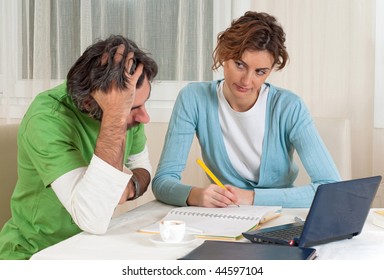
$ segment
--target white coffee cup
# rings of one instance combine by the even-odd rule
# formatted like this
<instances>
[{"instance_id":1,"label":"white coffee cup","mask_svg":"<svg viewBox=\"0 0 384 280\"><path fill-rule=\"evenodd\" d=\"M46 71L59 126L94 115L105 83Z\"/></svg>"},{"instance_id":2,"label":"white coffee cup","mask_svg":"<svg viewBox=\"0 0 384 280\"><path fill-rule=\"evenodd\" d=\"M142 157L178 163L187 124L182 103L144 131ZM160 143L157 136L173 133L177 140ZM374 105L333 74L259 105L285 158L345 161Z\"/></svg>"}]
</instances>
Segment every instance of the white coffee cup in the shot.
<instances>
[{"instance_id":1,"label":"white coffee cup","mask_svg":"<svg viewBox=\"0 0 384 280\"><path fill-rule=\"evenodd\" d=\"M173 243L181 242L183 240L185 233L186 229L186 225L184 221L176 220L161 220L160 223L159 228L161 237L164 242Z\"/></svg>"}]
</instances>

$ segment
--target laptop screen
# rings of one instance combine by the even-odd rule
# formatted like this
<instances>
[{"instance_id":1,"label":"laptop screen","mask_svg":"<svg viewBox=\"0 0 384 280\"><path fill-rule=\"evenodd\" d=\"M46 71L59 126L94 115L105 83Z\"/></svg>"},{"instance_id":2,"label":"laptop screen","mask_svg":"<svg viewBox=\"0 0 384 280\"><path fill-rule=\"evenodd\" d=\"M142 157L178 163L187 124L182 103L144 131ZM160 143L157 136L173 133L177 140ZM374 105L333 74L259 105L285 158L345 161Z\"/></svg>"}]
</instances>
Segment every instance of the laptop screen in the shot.
<instances>
[{"instance_id":1,"label":"laptop screen","mask_svg":"<svg viewBox=\"0 0 384 280\"><path fill-rule=\"evenodd\" d=\"M300 247L307 247L323 243L327 243L336 240L351 238L356 235L360 234L368 214L372 202L375 196L381 180L381 176L372 177L327 184L319 186L315 196L305 223L299 244Z\"/></svg>"}]
</instances>

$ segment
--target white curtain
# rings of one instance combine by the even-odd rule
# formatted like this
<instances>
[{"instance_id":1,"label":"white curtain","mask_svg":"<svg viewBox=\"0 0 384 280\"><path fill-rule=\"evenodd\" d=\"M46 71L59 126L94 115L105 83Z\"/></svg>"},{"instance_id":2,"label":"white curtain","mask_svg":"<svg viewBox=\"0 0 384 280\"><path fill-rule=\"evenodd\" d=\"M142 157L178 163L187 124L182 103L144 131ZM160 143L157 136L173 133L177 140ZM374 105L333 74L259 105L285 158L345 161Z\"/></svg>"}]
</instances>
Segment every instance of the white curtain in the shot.
<instances>
[{"instance_id":1,"label":"white curtain","mask_svg":"<svg viewBox=\"0 0 384 280\"><path fill-rule=\"evenodd\" d=\"M188 80L211 79L212 75L209 64L202 62L209 61L213 43L212 23L213 11L213 1L195 0L126 0L122 1L110 0L68 0L64 1L56 0L28 0L22 2L22 15L23 40L27 40L27 48L23 49L23 78L32 79L50 78L55 79L63 79L70 67L83 51L97 39L107 37L112 34L120 34L128 37L136 41L138 45L152 53L160 65L159 80ZM25 63L32 63L29 68L24 67Z\"/></svg>"}]
</instances>

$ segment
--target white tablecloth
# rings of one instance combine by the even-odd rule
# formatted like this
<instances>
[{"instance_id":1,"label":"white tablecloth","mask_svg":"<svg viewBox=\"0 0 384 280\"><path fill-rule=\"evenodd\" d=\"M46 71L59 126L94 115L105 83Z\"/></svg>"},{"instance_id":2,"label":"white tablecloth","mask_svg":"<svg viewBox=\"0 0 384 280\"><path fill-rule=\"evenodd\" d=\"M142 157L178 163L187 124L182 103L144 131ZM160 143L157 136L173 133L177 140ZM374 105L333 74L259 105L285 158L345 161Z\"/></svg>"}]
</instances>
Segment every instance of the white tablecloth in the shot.
<instances>
[{"instance_id":1,"label":"white tablecloth","mask_svg":"<svg viewBox=\"0 0 384 280\"><path fill-rule=\"evenodd\" d=\"M137 232L138 230L163 218L170 209L174 208L174 206L166 205L157 201L152 201L120 216L112 219L109 229L105 235L94 235L83 232L35 254L31 259L81 260L79 259L94 260L100 259L105 260L174 260L183 256L202 243L205 240L197 239L192 243L180 246L172 246L155 244L149 240L151 235ZM384 229L376 226L372 224L372 216L369 215L361 234L351 239L334 242L315 247L318 253L317 259L332 260L346 260L369 259L384 260ZM270 226L293 222L295 215L304 219L309 209L283 209L283 214L278 218L267 223L265 226Z\"/></svg>"}]
</instances>

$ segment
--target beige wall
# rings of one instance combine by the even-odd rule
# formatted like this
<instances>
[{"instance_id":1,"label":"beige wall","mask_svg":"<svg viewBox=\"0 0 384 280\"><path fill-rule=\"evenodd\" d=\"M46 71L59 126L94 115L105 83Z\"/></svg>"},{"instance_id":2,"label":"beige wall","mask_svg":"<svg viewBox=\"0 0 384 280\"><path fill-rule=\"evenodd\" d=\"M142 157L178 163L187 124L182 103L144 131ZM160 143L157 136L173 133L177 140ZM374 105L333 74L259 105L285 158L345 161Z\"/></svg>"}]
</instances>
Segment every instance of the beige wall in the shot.
<instances>
[{"instance_id":1,"label":"beige wall","mask_svg":"<svg viewBox=\"0 0 384 280\"><path fill-rule=\"evenodd\" d=\"M374 129L373 135L372 160L372 173L375 174L381 175L384 177L384 129ZM377 194L373 206L376 207L384 207L384 178Z\"/></svg>"}]
</instances>

